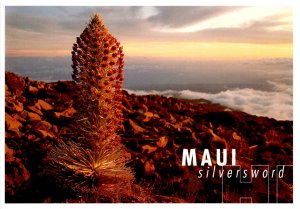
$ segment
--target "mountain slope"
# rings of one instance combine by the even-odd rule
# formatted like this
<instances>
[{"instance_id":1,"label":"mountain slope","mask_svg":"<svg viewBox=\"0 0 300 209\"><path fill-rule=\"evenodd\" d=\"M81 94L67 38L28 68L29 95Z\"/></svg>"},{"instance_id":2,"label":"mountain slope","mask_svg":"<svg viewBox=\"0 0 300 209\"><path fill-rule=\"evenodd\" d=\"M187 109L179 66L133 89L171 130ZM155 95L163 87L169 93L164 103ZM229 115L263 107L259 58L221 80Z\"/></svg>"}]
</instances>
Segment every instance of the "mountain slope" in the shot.
<instances>
[{"instance_id":1,"label":"mountain slope","mask_svg":"<svg viewBox=\"0 0 300 209\"><path fill-rule=\"evenodd\" d=\"M244 168L248 168L252 165L269 165L270 170L279 165L293 165L293 121L278 121L269 118L253 116L243 112L230 110L225 107L219 105L197 101L182 100L155 95L142 96L130 95L125 90L123 102L125 119L121 133L121 141L126 147L128 163L135 171L135 189L139 190L136 196L130 195L116 199L104 195L100 199L83 198L77 194L67 193L55 184L55 179L47 173L47 169L51 169L47 161L47 152L54 146L61 142L74 137L73 115L78 107L74 107L74 88L71 81L61 81L50 83L35 81L6 72L5 99L5 178L6 202L174 202L222 202L222 178L198 178L198 172L201 166L181 166L183 148L188 149L196 148L199 161L203 155L203 149L210 149L213 163L216 162L215 148L236 149L237 164ZM228 185L228 190L224 191L223 202L229 202L236 201L237 195L251 192L260 191L259 196L253 200L258 201L265 201L268 196L267 190L262 190L262 182L254 180L252 184L239 185L236 181ZM270 179L270 202L276 202L276 198L281 202L292 202L293 179L291 171L286 170L286 176L279 181L280 193L276 195L276 178Z\"/></svg>"}]
</instances>

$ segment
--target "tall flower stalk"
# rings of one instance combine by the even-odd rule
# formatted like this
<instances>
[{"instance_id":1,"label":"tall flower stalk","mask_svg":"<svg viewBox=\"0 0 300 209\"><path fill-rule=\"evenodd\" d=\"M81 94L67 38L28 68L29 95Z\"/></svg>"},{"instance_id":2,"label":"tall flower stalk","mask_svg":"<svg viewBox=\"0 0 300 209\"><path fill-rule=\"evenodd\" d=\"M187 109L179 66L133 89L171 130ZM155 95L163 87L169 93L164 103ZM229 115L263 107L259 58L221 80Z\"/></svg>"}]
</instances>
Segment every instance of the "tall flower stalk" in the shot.
<instances>
[{"instance_id":1,"label":"tall flower stalk","mask_svg":"<svg viewBox=\"0 0 300 209\"><path fill-rule=\"evenodd\" d=\"M74 190L82 190L88 191L100 189L104 185L117 185L118 189L125 185L133 180L133 175L131 169L126 166L126 161L124 155L124 148L121 144L117 132L123 121L122 108L122 90L124 59L123 49L116 38L110 34L104 25L99 15L95 14L91 19L81 35L77 39L73 46L72 55L72 63L73 72L72 77L75 84L77 95L77 112L75 115L76 141L64 142L51 150L48 156L51 161L53 171L59 179Z\"/></svg>"},{"instance_id":2,"label":"tall flower stalk","mask_svg":"<svg viewBox=\"0 0 300 209\"><path fill-rule=\"evenodd\" d=\"M78 99L80 108L77 108L77 115L78 127L86 139L92 139L93 143L100 144L105 141L113 142L119 139L117 133L118 129L122 124L123 119L122 112L122 91L121 91L123 79L124 56L122 47L116 38L110 34L104 25L99 15L95 15L79 37L77 37L77 41L73 46L72 56L73 66L72 64L73 72L72 77L78 87L79 92Z\"/></svg>"}]
</instances>

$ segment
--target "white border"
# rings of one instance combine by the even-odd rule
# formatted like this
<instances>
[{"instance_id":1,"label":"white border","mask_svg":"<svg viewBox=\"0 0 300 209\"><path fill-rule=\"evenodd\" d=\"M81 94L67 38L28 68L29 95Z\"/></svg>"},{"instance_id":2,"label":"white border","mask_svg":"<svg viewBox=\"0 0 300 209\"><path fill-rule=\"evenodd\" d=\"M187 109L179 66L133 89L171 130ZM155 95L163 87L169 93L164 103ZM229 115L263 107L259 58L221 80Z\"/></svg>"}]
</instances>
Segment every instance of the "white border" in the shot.
<instances>
[{"instance_id":1,"label":"white border","mask_svg":"<svg viewBox=\"0 0 300 209\"><path fill-rule=\"evenodd\" d=\"M182 0L108 0L56 0L1 0L0 4L1 6L1 45L1 57L0 66L1 70L0 83L0 102L1 108L0 121L1 125L0 134L0 154L1 152L0 161L0 187L1 191L0 196L0 208L40 208L41 204L28 204L24 205L16 204L4 204L4 153L4 106L4 98L5 94L4 85L4 71L5 61L4 57L5 53L4 51L5 47L4 36L5 32L4 9L5 6L39 6L93 6L97 5L108 6L137 6L141 5L146 6L158 6L173 5L184 6L188 5L195 6L224 6L228 5L233 6L294 6L294 69L293 73L294 81L294 86L293 90L294 96L293 100L294 104L293 113L294 111L294 134L293 139L294 155L294 159L300 159L300 152L298 151L300 138L299 129L299 119L300 115L299 108L295 108L300 106L299 97L300 86L299 73L300 68L299 61L299 50L300 44L299 39L300 35L299 31L300 11L297 0L272 0L268 1L250 0L218 0L210 1ZM124 208L145 208L151 207L178 208L184 206L195 208L203 207L208 208L221 207L230 208L251 207L251 204L208 204L203 205L193 204L111 204L103 204L99 205L95 204L89 204L88 207L96 208L103 207L110 207L114 208L118 206ZM300 194L299 187L299 164L298 160L294 160L294 204L290 205L280 204L271 206L275 208L299 207L300 203L300 199L296 196ZM43 204L42 206L47 208L50 207L69 208L86 207L88 204L65 204L61 205L51 204ZM265 204L256 205L254 206L256 207L266 208Z\"/></svg>"},{"instance_id":2,"label":"white border","mask_svg":"<svg viewBox=\"0 0 300 209\"><path fill-rule=\"evenodd\" d=\"M18 5L23 6L36 5L47 6L51 5L64 6L93 6L97 5L116 6L141 6L139 5L146 6L188 6L186 5L195 6L238 6L273 6L271 7L278 6L291 6L296 5L296 1L290 0L274 0L270 1L250 0L219 0L209 1L183 0L185 1L179 0L125 0L127 1L121 0L112 0L108 1L100 0L84 0L86 1L78 0L42 0L44 1L36 0L27 0L26 2L22 0L3 0L5 5Z\"/></svg>"},{"instance_id":3,"label":"white border","mask_svg":"<svg viewBox=\"0 0 300 209\"><path fill-rule=\"evenodd\" d=\"M293 60L293 123L294 127L293 134L293 171L293 182L294 186L293 197L294 204L299 208L300 204L299 196L300 192L299 185L300 187L300 171L299 173L300 164L298 159L300 159L300 153L298 150L300 146L300 123L299 125L300 113L299 109L300 105L300 85L299 87L300 76L299 72L300 66L299 62L300 60L299 54L300 44L300 38L299 40L300 34L300 8L298 3L297 7L295 4L293 13L294 17L293 22L294 20L294 29L293 34L294 38L293 45L294 49Z\"/></svg>"}]
</instances>

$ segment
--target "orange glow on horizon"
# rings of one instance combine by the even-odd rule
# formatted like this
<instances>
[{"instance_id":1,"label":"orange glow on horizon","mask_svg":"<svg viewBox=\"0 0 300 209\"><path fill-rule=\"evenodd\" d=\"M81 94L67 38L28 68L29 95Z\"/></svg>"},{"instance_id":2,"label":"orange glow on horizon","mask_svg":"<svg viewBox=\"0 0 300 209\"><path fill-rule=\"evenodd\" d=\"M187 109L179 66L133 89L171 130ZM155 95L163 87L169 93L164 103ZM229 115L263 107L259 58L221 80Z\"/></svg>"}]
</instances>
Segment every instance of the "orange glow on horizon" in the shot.
<instances>
[{"instance_id":1,"label":"orange glow on horizon","mask_svg":"<svg viewBox=\"0 0 300 209\"><path fill-rule=\"evenodd\" d=\"M213 60L220 60L249 59L274 58L284 57L287 58L293 58L293 44L261 44L239 43L201 42L127 42L123 44L124 50L126 56L137 57L143 56L169 58L183 58ZM15 57L19 56L28 57L42 57L65 56L71 56L71 51L67 50L7 50L5 55Z\"/></svg>"},{"instance_id":2,"label":"orange glow on horizon","mask_svg":"<svg viewBox=\"0 0 300 209\"><path fill-rule=\"evenodd\" d=\"M52 57L67 56L71 56L71 50L6 50L6 56L11 57Z\"/></svg>"},{"instance_id":3,"label":"orange glow on horizon","mask_svg":"<svg viewBox=\"0 0 300 209\"><path fill-rule=\"evenodd\" d=\"M281 57L292 58L293 56L293 44L258 44L236 43L224 43L208 42L204 43L198 42L191 42L149 43L141 42L139 43L135 42L133 43L128 43L124 45L125 54L132 56L145 56L170 57L182 57L200 59L211 59L215 60L222 59L250 59L273 58L277 58Z\"/></svg>"}]
</instances>

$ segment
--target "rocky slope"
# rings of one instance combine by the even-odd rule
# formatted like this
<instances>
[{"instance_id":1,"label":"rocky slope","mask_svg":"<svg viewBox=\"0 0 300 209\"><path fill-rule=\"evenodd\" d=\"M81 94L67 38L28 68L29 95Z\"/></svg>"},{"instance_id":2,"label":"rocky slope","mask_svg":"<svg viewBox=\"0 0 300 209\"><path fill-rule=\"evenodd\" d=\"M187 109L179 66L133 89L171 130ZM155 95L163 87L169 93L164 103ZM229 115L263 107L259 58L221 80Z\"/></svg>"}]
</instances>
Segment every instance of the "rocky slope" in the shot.
<instances>
[{"instance_id":1,"label":"rocky slope","mask_svg":"<svg viewBox=\"0 0 300 209\"><path fill-rule=\"evenodd\" d=\"M253 165L269 165L269 169L274 168L278 165L293 165L293 144L292 121L278 121L264 117L258 117L237 111L230 111L226 108L218 105L196 101L181 100L154 95L142 96L130 95L124 91L124 113L125 119L121 133L121 141L126 147L128 163L135 171L135 183L145 196L144 200L134 197L122 197L116 201L125 202L222 202L222 179L216 178L197 178L199 167L189 167L181 166L183 148L195 148L199 150L197 158L201 159L203 149L207 148L213 150L217 148L237 149L237 164L247 169ZM88 198L83 199L79 196L74 196L67 194L54 184L52 179L45 170L48 166L46 156L48 151L58 143L69 138L73 134L72 116L76 111L73 102L75 98L72 82L68 81L49 83L35 81L7 72L5 90L5 186L6 202L116 202L114 198L106 197L99 199ZM223 196L223 202L235 202L238 195L246 191L259 194L254 201L266 201L268 194L267 190L262 189L262 182L256 181L251 184L241 185L235 182L229 185ZM270 179L269 202L292 202L293 178L290 170L279 182L280 193L276 194L276 179ZM216 156L212 152L212 159L215 164Z\"/></svg>"}]
</instances>

